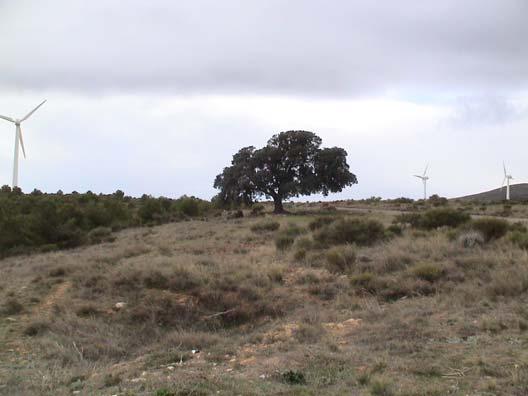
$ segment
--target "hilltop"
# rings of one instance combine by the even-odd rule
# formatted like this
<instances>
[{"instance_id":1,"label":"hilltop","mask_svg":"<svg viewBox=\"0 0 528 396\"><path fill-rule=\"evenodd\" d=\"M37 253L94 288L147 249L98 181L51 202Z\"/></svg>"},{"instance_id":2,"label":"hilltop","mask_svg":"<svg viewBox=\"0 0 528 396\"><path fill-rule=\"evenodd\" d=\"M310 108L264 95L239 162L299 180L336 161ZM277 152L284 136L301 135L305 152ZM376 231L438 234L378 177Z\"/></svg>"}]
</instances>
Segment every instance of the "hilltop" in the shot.
<instances>
[{"instance_id":1,"label":"hilltop","mask_svg":"<svg viewBox=\"0 0 528 396\"><path fill-rule=\"evenodd\" d=\"M504 200L506 192L506 187L502 188L499 188L488 191L470 195L465 196L456 198L462 200L470 200L492 202L496 202ZM516 201L528 201L528 183L518 183L510 186L510 194L511 200Z\"/></svg>"}]
</instances>

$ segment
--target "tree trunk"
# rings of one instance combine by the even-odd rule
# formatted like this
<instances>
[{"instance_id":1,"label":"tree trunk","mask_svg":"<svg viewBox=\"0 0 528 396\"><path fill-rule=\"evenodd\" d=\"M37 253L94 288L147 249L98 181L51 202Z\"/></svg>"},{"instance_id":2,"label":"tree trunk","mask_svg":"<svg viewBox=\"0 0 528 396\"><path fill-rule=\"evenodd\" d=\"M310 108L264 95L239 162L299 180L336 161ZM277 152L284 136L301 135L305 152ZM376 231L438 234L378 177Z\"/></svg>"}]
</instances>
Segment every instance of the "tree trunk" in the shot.
<instances>
[{"instance_id":1,"label":"tree trunk","mask_svg":"<svg viewBox=\"0 0 528 396\"><path fill-rule=\"evenodd\" d=\"M277 214L281 214L285 213L285 211L283 207L282 199L280 197L276 197L275 199L274 197L274 213Z\"/></svg>"}]
</instances>

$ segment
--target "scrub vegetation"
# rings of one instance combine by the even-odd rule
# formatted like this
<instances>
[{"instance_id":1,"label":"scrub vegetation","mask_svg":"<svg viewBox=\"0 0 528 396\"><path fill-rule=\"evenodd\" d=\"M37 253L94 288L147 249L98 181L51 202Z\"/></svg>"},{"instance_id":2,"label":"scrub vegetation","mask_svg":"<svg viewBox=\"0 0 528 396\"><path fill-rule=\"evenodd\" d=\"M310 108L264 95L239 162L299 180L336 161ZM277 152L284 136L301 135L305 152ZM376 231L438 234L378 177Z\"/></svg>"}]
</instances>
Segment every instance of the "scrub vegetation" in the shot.
<instances>
[{"instance_id":1,"label":"scrub vegetation","mask_svg":"<svg viewBox=\"0 0 528 396\"><path fill-rule=\"evenodd\" d=\"M114 222L78 227L94 238L88 245L10 256L0 260L0 394L207 395L211 394L276 395L445 395L450 394L495 395L522 395L528 393L528 354L523 346L528 342L528 232L522 215L514 217L478 216L465 203L416 202L409 200L287 204L288 215L273 215L274 203L223 215L205 202L189 198L170 201L151 198L134 199L86 194L62 196L24 195L4 192L1 199L24 206L51 205L58 214L65 204L74 206L88 220L89 208L126 207L127 221L117 228ZM141 217L149 206L167 208L162 216ZM486 212L492 212L503 204L488 204ZM513 203L512 212L522 214L522 206ZM100 227L114 228L109 239ZM19 217L35 213L20 209ZM131 227L147 223L152 227Z\"/></svg>"}]
</instances>

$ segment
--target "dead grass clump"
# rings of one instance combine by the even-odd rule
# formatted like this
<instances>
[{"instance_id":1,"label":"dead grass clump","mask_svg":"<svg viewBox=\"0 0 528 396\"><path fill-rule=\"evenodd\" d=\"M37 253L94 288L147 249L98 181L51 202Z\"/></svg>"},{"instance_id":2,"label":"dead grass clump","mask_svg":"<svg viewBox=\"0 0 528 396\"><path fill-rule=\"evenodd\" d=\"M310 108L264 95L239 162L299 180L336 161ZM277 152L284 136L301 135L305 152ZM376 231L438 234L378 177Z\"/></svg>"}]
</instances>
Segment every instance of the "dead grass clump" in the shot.
<instances>
[{"instance_id":1,"label":"dead grass clump","mask_svg":"<svg viewBox=\"0 0 528 396\"><path fill-rule=\"evenodd\" d=\"M405 269L415 261L412 256L402 253L397 253L395 254L390 254L383 258L382 263L382 267L385 272L393 272L403 270Z\"/></svg>"},{"instance_id":2,"label":"dead grass clump","mask_svg":"<svg viewBox=\"0 0 528 396\"><path fill-rule=\"evenodd\" d=\"M465 231L459 234L457 238L457 243L465 248L472 248L484 245L485 239L481 232L472 230L468 230L470 231Z\"/></svg>"},{"instance_id":3,"label":"dead grass clump","mask_svg":"<svg viewBox=\"0 0 528 396\"><path fill-rule=\"evenodd\" d=\"M224 340L215 333L197 330L178 330L163 336L163 343L170 347L178 346L182 351L201 350L220 343Z\"/></svg>"},{"instance_id":4,"label":"dead grass clump","mask_svg":"<svg viewBox=\"0 0 528 396\"><path fill-rule=\"evenodd\" d=\"M198 313L190 301L182 302L177 296L167 295L149 295L139 301L123 314L129 323L137 325L140 324L149 325L153 328L160 327L179 327L183 328L188 327L198 320Z\"/></svg>"},{"instance_id":5,"label":"dead grass clump","mask_svg":"<svg viewBox=\"0 0 528 396\"><path fill-rule=\"evenodd\" d=\"M356 261L357 256L354 248L348 244L344 246L337 246L332 248L327 252L326 257L326 267L329 272L336 273L347 273L351 272Z\"/></svg>"},{"instance_id":6,"label":"dead grass clump","mask_svg":"<svg viewBox=\"0 0 528 396\"><path fill-rule=\"evenodd\" d=\"M318 342L324 334L325 331L323 327L320 323L301 323L295 330L294 328L293 334L294 338L300 343L307 344L312 344Z\"/></svg>"},{"instance_id":7,"label":"dead grass clump","mask_svg":"<svg viewBox=\"0 0 528 396\"><path fill-rule=\"evenodd\" d=\"M519 230L513 230L510 236L510 241L521 249L528 250L528 232Z\"/></svg>"},{"instance_id":8,"label":"dead grass clump","mask_svg":"<svg viewBox=\"0 0 528 396\"><path fill-rule=\"evenodd\" d=\"M308 290L310 294L318 297L322 300L327 301L333 300L336 297L340 290L339 284L324 282L326 283L316 283L311 285Z\"/></svg>"},{"instance_id":9,"label":"dead grass clump","mask_svg":"<svg viewBox=\"0 0 528 396\"><path fill-rule=\"evenodd\" d=\"M91 243L111 242L115 240L115 237L112 236L112 229L108 227L99 227L92 229L88 234L88 238Z\"/></svg>"},{"instance_id":10,"label":"dead grass clump","mask_svg":"<svg viewBox=\"0 0 528 396\"><path fill-rule=\"evenodd\" d=\"M278 230L280 226L280 223L276 221L269 219L268 220L264 220L256 223L251 226L251 231L256 232L272 232Z\"/></svg>"},{"instance_id":11,"label":"dead grass clump","mask_svg":"<svg viewBox=\"0 0 528 396\"><path fill-rule=\"evenodd\" d=\"M142 285L142 272L135 270L130 270L127 272L122 272L115 274L112 283L115 288L120 291L127 292L133 291L140 290Z\"/></svg>"},{"instance_id":12,"label":"dead grass clump","mask_svg":"<svg viewBox=\"0 0 528 396\"><path fill-rule=\"evenodd\" d=\"M518 268L501 271L497 271L492 278L491 284L488 287L488 293L492 298L496 298L497 296L510 297L515 297L520 295L528 290L528 275L525 269Z\"/></svg>"},{"instance_id":13,"label":"dead grass clump","mask_svg":"<svg viewBox=\"0 0 528 396\"><path fill-rule=\"evenodd\" d=\"M384 239L385 237L385 230L383 224L376 220L354 219L340 219L321 229L314 234L314 240L324 245L328 246L340 244L356 244L362 246L367 245L371 245Z\"/></svg>"}]
</instances>

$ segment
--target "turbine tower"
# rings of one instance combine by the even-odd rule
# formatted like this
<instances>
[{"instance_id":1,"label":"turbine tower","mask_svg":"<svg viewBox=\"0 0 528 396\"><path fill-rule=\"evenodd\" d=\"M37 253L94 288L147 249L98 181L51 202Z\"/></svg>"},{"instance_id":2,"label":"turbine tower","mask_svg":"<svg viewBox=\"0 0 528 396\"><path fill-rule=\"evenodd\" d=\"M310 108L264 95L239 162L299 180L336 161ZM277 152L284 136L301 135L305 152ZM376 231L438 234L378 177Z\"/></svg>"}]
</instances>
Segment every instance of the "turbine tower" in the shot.
<instances>
[{"instance_id":1,"label":"turbine tower","mask_svg":"<svg viewBox=\"0 0 528 396\"><path fill-rule=\"evenodd\" d=\"M25 148L24 146L21 127L21 123L28 119L32 114L46 102L45 100L27 114L27 115L20 119L15 119L8 117L0 115L0 119L1 118L15 124L16 130L14 152L13 177L12 186L13 188L18 187L18 171L19 149L20 145L25 159L26 157Z\"/></svg>"},{"instance_id":2,"label":"turbine tower","mask_svg":"<svg viewBox=\"0 0 528 396\"><path fill-rule=\"evenodd\" d=\"M506 200L510 201L510 180L514 179L513 178L511 175L507 174L507 170L506 169L504 161L503 163L504 177L502 185L501 189L502 187L503 189L506 182Z\"/></svg>"},{"instance_id":3,"label":"turbine tower","mask_svg":"<svg viewBox=\"0 0 528 396\"><path fill-rule=\"evenodd\" d=\"M426 176L426 173L428 169L428 163L423 173L423 175L413 175L416 177L422 180L424 189L424 201L427 200L427 181L429 178L430 177Z\"/></svg>"}]
</instances>

